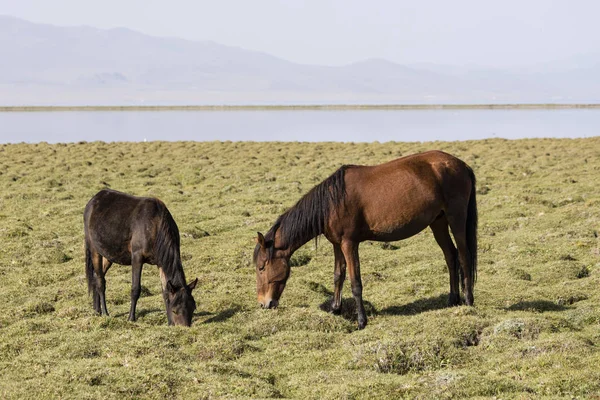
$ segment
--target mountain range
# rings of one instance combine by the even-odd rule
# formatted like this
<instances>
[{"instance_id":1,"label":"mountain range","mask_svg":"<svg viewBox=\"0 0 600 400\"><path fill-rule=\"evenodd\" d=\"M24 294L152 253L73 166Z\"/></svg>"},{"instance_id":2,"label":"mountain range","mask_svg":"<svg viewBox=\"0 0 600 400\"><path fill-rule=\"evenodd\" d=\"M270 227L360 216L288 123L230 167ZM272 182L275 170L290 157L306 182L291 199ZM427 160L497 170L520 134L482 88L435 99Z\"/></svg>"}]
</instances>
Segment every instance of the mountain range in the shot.
<instances>
[{"instance_id":1,"label":"mountain range","mask_svg":"<svg viewBox=\"0 0 600 400\"><path fill-rule=\"evenodd\" d=\"M0 105L31 105L226 104L422 104L491 103L583 103L600 102L600 53L515 69L500 69L476 67L451 66L422 64L402 65L382 59L370 59L343 66L326 66L297 64L265 53L209 42L150 36L124 28L100 29L85 26L65 27L34 23L7 16L0 17Z\"/></svg>"}]
</instances>

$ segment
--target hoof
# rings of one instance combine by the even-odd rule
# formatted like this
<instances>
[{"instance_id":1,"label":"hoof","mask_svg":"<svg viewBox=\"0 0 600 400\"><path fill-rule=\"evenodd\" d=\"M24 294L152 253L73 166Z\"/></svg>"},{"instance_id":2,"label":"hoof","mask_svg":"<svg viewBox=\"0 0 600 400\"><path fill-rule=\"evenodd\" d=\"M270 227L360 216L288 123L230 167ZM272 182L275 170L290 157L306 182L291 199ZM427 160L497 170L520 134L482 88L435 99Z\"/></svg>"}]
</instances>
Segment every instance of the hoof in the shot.
<instances>
[{"instance_id":1,"label":"hoof","mask_svg":"<svg viewBox=\"0 0 600 400\"><path fill-rule=\"evenodd\" d=\"M465 304L468 306L473 306L474 304L474 298L472 294L470 292L468 295L467 293L465 300Z\"/></svg>"},{"instance_id":2,"label":"hoof","mask_svg":"<svg viewBox=\"0 0 600 400\"><path fill-rule=\"evenodd\" d=\"M367 323L366 319L361 320L360 318L358 321L358 330L361 330L365 328L367 324Z\"/></svg>"},{"instance_id":3,"label":"hoof","mask_svg":"<svg viewBox=\"0 0 600 400\"><path fill-rule=\"evenodd\" d=\"M452 294L452 292L449 296L447 304L449 307L458 306L461 304L461 300L459 295L457 294Z\"/></svg>"},{"instance_id":4,"label":"hoof","mask_svg":"<svg viewBox=\"0 0 600 400\"><path fill-rule=\"evenodd\" d=\"M333 305L330 310L330 313L334 315L341 315L342 310L341 307L342 306L335 308Z\"/></svg>"}]
</instances>

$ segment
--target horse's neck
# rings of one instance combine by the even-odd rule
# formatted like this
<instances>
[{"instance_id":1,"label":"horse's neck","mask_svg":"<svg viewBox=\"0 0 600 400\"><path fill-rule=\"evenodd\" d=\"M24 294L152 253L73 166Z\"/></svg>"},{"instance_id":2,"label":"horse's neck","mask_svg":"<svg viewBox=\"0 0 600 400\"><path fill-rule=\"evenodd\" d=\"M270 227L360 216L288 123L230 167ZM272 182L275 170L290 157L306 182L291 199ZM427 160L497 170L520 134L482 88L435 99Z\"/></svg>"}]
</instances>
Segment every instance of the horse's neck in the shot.
<instances>
[{"instance_id":1,"label":"horse's neck","mask_svg":"<svg viewBox=\"0 0 600 400\"><path fill-rule=\"evenodd\" d=\"M177 259L173 261L172 265L167 268L165 272L167 279L178 285L182 285L186 283L185 276L181 261Z\"/></svg>"},{"instance_id":2,"label":"horse's neck","mask_svg":"<svg viewBox=\"0 0 600 400\"><path fill-rule=\"evenodd\" d=\"M274 243L274 247L279 250L276 251L281 252L283 256L291 257L294 252L314 238L311 234L304 235L302 240L297 241L297 243L284 243L281 238L281 231L282 227L280 226L275 235Z\"/></svg>"}]
</instances>

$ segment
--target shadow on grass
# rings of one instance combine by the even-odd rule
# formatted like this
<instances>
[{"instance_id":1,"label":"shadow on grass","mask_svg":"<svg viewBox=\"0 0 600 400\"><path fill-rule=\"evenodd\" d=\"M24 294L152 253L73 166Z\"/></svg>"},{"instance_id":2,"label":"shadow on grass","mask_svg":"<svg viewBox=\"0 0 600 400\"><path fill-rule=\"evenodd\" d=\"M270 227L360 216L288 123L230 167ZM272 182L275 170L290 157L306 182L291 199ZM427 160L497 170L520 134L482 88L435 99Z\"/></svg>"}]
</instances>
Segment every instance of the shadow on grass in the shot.
<instances>
[{"instance_id":1,"label":"shadow on grass","mask_svg":"<svg viewBox=\"0 0 600 400\"><path fill-rule=\"evenodd\" d=\"M194 317L199 317L211 315L213 314L207 311L199 311L194 313Z\"/></svg>"},{"instance_id":2,"label":"shadow on grass","mask_svg":"<svg viewBox=\"0 0 600 400\"><path fill-rule=\"evenodd\" d=\"M428 311L447 308L448 295L444 295L417 300L411 303L400 306L393 306L377 311L371 303L363 299L364 306L367 316L380 315L413 315ZM314 282L307 282L309 288L315 292L328 297L328 299L319 306L322 311L331 312L331 308L333 292L322 285ZM347 320L356 321L356 307L354 298L347 298L342 300L342 306L340 315Z\"/></svg>"},{"instance_id":3,"label":"shadow on grass","mask_svg":"<svg viewBox=\"0 0 600 400\"><path fill-rule=\"evenodd\" d=\"M531 311L536 312L559 311L564 311L570 308L563 305L557 304L553 302L545 300L537 300L533 301L522 301L505 308L505 310L514 311Z\"/></svg>"},{"instance_id":4,"label":"shadow on grass","mask_svg":"<svg viewBox=\"0 0 600 400\"><path fill-rule=\"evenodd\" d=\"M320 283L312 282L307 282L308 287L314 292L327 297L327 300L320 304L319 308L323 311L330 313L332 311L331 308L333 296L333 292ZM354 298L342 299L342 306L339 315L343 318L350 321L357 321L356 306ZM372 304L363 298L363 303L367 316L372 316L377 314L377 312Z\"/></svg>"},{"instance_id":5,"label":"shadow on grass","mask_svg":"<svg viewBox=\"0 0 600 400\"><path fill-rule=\"evenodd\" d=\"M329 297L333 297L333 292L324 286L323 284L311 281L307 281L309 282L305 282L305 283L309 289L316 293Z\"/></svg>"},{"instance_id":6,"label":"shadow on grass","mask_svg":"<svg viewBox=\"0 0 600 400\"><path fill-rule=\"evenodd\" d=\"M342 300L342 305L340 315L343 318L350 321L356 321L357 319L356 306L354 298L347 298ZM363 299L363 302L366 314L369 317L378 314L374 306L370 302ZM332 297L321 304L319 307L322 311L331 312Z\"/></svg>"},{"instance_id":7,"label":"shadow on grass","mask_svg":"<svg viewBox=\"0 0 600 400\"><path fill-rule=\"evenodd\" d=\"M137 309L136 314L137 320L145 316L150 314L161 313L165 315L165 321L166 319L166 310L158 308L153 308L149 309ZM193 317L196 318L209 315L212 315L212 313L204 311L195 312ZM128 317L129 311L124 313L114 314L115 317ZM212 318L219 317L217 316Z\"/></svg>"},{"instance_id":8,"label":"shadow on grass","mask_svg":"<svg viewBox=\"0 0 600 400\"><path fill-rule=\"evenodd\" d=\"M160 313L165 313L166 316L166 312L164 309L154 308L147 309L145 308L137 308L136 311L136 318L138 319L145 316L149 314ZM129 315L129 311L125 312L116 314L111 314L111 316L118 317L128 317Z\"/></svg>"},{"instance_id":9,"label":"shadow on grass","mask_svg":"<svg viewBox=\"0 0 600 400\"><path fill-rule=\"evenodd\" d=\"M419 299L407 304L399 306L390 306L379 311L379 315L401 315L406 316L419 314L424 312L442 309L447 307L448 297L447 294L436 296L423 299Z\"/></svg>"},{"instance_id":10,"label":"shadow on grass","mask_svg":"<svg viewBox=\"0 0 600 400\"><path fill-rule=\"evenodd\" d=\"M208 323L221 322L225 321L231 318L232 317L242 309L242 307L237 305L220 312L212 317L204 321L204 323Z\"/></svg>"}]
</instances>

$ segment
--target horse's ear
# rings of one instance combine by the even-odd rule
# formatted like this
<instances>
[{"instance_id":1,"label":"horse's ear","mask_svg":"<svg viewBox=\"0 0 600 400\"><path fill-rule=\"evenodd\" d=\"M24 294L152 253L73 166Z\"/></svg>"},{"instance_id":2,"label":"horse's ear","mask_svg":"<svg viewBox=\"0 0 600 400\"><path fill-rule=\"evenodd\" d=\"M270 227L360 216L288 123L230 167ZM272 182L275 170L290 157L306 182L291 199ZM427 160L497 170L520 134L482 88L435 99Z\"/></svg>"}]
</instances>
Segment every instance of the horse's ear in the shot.
<instances>
[{"instance_id":1,"label":"horse's ear","mask_svg":"<svg viewBox=\"0 0 600 400\"><path fill-rule=\"evenodd\" d=\"M166 289L172 294L175 294L177 291L175 287L173 285L170 280L168 280L166 285Z\"/></svg>"},{"instance_id":2,"label":"horse's ear","mask_svg":"<svg viewBox=\"0 0 600 400\"><path fill-rule=\"evenodd\" d=\"M265 245L265 239L262 233L258 232L257 233L256 243L260 245L263 250L266 246Z\"/></svg>"},{"instance_id":3,"label":"horse's ear","mask_svg":"<svg viewBox=\"0 0 600 400\"><path fill-rule=\"evenodd\" d=\"M194 279L196 280L190 282L188 285L190 291L191 291L196 287L198 280L198 278Z\"/></svg>"}]
</instances>

